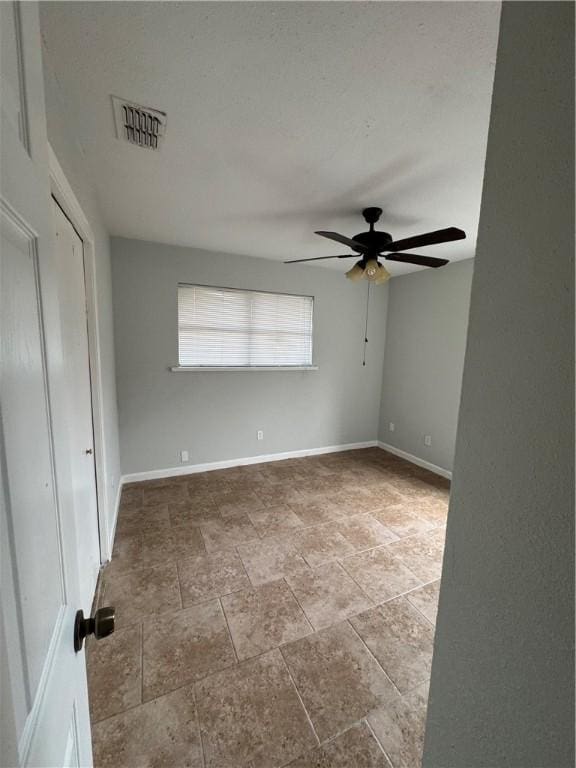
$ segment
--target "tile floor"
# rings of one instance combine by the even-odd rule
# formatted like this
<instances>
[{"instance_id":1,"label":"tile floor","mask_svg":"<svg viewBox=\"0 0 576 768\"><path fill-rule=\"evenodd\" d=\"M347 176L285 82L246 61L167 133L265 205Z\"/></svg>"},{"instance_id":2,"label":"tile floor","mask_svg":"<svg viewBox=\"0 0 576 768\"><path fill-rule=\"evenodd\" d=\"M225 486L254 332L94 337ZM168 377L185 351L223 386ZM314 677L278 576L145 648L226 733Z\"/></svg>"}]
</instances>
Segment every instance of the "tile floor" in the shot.
<instances>
[{"instance_id":1,"label":"tile floor","mask_svg":"<svg viewBox=\"0 0 576 768\"><path fill-rule=\"evenodd\" d=\"M420 763L449 488L447 481L376 448L235 468L129 485L123 491L112 562L102 571L98 604L116 607L117 630L109 639L88 642L88 677L96 767L156 768L416 768Z\"/></svg>"}]
</instances>

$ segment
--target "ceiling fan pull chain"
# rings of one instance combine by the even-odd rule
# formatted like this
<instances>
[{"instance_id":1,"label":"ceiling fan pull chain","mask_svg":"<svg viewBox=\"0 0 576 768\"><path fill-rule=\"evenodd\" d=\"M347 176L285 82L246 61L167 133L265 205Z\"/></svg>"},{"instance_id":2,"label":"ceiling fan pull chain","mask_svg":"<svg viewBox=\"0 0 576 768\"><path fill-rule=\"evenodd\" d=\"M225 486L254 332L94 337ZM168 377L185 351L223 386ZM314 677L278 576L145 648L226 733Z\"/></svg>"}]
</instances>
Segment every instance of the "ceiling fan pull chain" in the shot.
<instances>
[{"instance_id":1,"label":"ceiling fan pull chain","mask_svg":"<svg viewBox=\"0 0 576 768\"><path fill-rule=\"evenodd\" d=\"M367 335L368 323L369 302L370 296L370 288L371 284L369 280L367 283L366 315L365 318L365 333L364 338L363 361L363 366L367 365L366 364L366 349L368 341Z\"/></svg>"}]
</instances>

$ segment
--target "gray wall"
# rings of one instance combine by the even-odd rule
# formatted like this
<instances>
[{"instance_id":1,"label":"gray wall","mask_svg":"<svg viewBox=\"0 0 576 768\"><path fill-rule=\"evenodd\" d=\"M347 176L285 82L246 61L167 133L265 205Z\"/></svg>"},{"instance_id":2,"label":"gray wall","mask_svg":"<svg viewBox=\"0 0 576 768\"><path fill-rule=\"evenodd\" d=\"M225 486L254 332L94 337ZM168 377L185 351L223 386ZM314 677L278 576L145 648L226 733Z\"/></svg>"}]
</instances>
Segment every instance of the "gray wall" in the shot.
<instances>
[{"instance_id":1,"label":"gray wall","mask_svg":"<svg viewBox=\"0 0 576 768\"><path fill-rule=\"evenodd\" d=\"M95 271L99 336L100 340L104 431L104 472L106 480L105 496L109 535L113 532L116 511L115 506L120 478L120 465L113 329L111 273L109 240L81 150L69 130L66 105L62 101L58 85L50 67L50 53L44 50L44 74L48 139L93 231L95 239Z\"/></svg>"},{"instance_id":2,"label":"gray wall","mask_svg":"<svg viewBox=\"0 0 576 768\"><path fill-rule=\"evenodd\" d=\"M448 470L452 470L465 348L471 286L474 259L450 265L438 270L426 270L392 279L390 285L379 436L381 441ZM424 444L424 434L432 437L431 447ZM390 422L394 423L395 431L388 430Z\"/></svg>"},{"instance_id":3,"label":"gray wall","mask_svg":"<svg viewBox=\"0 0 576 768\"><path fill-rule=\"evenodd\" d=\"M362 368L362 345L364 334L366 284L351 284L340 272L308 266L285 265L262 259L228 255L121 238L112 238L115 333L122 469L125 474L180 466L180 449L189 450L189 464L226 460L280 452L377 440L386 316L387 286L372 288L367 366ZM320 370L309 372L220 372L174 373L167 369L177 363L177 282L314 295L314 361ZM257 430L264 430L264 440L257 442Z\"/></svg>"},{"instance_id":4,"label":"gray wall","mask_svg":"<svg viewBox=\"0 0 576 768\"><path fill-rule=\"evenodd\" d=\"M568 768L574 766L574 296L574 5L566 3L510 2L503 5L478 242L472 290L469 329L432 676L424 761L426 768L452 767Z\"/></svg>"}]
</instances>

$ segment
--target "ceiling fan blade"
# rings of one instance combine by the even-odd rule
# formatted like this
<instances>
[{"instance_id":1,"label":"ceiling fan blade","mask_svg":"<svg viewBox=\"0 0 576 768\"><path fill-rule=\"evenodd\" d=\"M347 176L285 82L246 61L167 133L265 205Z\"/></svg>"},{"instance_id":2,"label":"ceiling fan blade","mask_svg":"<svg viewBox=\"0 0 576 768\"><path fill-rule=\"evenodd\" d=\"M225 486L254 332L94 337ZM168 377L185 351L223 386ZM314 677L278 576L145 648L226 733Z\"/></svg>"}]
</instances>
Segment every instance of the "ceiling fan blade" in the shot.
<instances>
[{"instance_id":1,"label":"ceiling fan blade","mask_svg":"<svg viewBox=\"0 0 576 768\"><path fill-rule=\"evenodd\" d=\"M407 238L389 243L383 250L393 252L435 244L453 241L466 238L465 232L455 227L451 227Z\"/></svg>"},{"instance_id":2,"label":"ceiling fan blade","mask_svg":"<svg viewBox=\"0 0 576 768\"><path fill-rule=\"evenodd\" d=\"M356 258L358 254L347 254L345 255L327 256L321 257L317 257L300 259L284 261L285 264L294 263L313 261L319 260L339 258L339 259L346 258Z\"/></svg>"},{"instance_id":3,"label":"ceiling fan blade","mask_svg":"<svg viewBox=\"0 0 576 768\"><path fill-rule=\"evenodd\" d=\"M448 260L413 254L401 253L403 254L392 254L382 256L387 260L406 263L435 268L443 266L449 263Z\"/></svg>"},{"instance_id":4,"label":"ceiling fan blade","mask_svg":"<svg viewBox=\"0 0 576 768\"><path fill-rule=\"evenodd\" d=\"M361 243L350 238L348 238L335 232L325 231L316 231L315 234L322 236L348 246L358 252L362 252L366 249Z\"/></svg>"}]
</instances>

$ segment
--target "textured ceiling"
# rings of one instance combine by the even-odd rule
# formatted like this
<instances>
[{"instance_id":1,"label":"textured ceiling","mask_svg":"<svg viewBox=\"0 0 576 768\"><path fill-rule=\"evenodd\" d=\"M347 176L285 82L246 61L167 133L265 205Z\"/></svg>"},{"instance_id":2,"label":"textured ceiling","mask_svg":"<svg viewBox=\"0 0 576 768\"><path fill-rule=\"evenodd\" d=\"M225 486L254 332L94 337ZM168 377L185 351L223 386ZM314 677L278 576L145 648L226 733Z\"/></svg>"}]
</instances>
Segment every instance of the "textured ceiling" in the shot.
<instances>
[{"instance_id":1,"label":"textured ceiling","mask_svg":"<svg viewBox=\"0 0 576 768\"><path fill-rule=\"evenodd\" d=\"M359 213L365 205L378 205L385 210L379 226L398 238L451 225L465 229L468 240L419 250L423 253L454 259L471 258L475 249L497 39L500 3L486 2L266 2L151 2L44 2L40 4L45 55L57 78L70 122L83 147L98 190L107 226L112 234L274 259L313 257L346 252L313 234L314 229L333 229L349 236L366 229ZM168 126L162 149L156 153L128 145L115 138L111 94L168 112ZM393 275L412 270L411 266L393 265ZM343 270L349 262L327 262Z\"/></svg>"}]
</instances>

